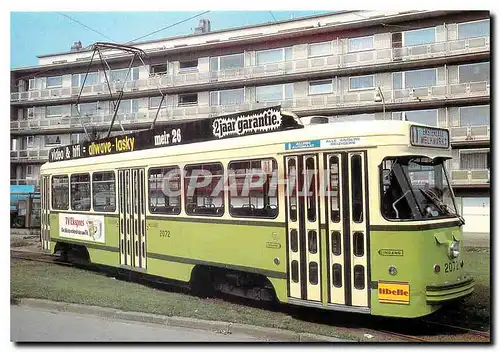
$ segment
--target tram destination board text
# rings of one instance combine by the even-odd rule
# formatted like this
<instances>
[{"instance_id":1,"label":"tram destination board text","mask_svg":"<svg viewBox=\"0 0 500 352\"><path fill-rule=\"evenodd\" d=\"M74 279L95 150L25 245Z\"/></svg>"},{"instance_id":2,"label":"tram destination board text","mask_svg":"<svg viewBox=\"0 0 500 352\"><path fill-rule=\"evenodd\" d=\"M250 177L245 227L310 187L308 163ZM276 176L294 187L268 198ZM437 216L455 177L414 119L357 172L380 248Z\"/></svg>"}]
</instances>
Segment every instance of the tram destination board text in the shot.
<instances>
[{"instance_id":1,"label":"tram destination board text","mask_svg":"<svg viewBox=\"0 0 500 352\"><path fill-rule=\"evenodd\" d=\"M124 135L111 137L65 146L53 148L49 151L49 162L54 162L137 151L141 150L200 142L272 132L304 127L292 117L282 115L280 105L236 114L159 126L153 129L138 131Z\"/></svg>"}]
</instances>

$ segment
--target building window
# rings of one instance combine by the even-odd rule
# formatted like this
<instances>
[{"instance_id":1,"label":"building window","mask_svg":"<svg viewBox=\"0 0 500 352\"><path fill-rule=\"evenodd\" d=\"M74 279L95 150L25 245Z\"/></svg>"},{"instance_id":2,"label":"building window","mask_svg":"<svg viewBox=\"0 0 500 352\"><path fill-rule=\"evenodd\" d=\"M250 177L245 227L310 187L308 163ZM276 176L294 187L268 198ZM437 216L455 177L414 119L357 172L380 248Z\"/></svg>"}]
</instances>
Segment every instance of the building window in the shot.
<instances>
[{"instance_id":1,"label":"building window","mask_svg":"<svg viewBox=\"0 0 500 352\"><path fill-rule=\"evenodd\" d=\"M80 143L80 134L78 133L72 133L70 136L70 144L76 144Z\"/></svg>"},{"instance_id":2,"label":"building window","mask_svg":"<svg viewBox=\"0 0 500 352\"><path fill-rule=\"evenodd\" d=\"M437 83L437 70L433 68L432 69L412 70L414 71L399 72L393 73L393 89L407 89L427 87L435 86Z\"/></svg>"},{"instance_id":3,"label":"building window","mask_svg":"<svg viewBox=\"0 0 500 352\"><path fill-rule=\"evenodd\" d=\"M130 73L128 68L112 70L109 75L109 81L113 83L122 83L127 81L138 80L139 78L139 67L135 67L130 69Z\"/></svg>"},{"instance_id":4,"label":"building window","mask_svg":"<svg viewBox=\"0 0 500 352\"><path fill-rule=\"evenodd\" d=\"M198 68L198 59L194 60L182 61L179 62L179 67L180 71L189 70L197 70Z\"/></svg>"},{"instance_id":5,"label":"building window","mask_svg":"<svg viewBox=\"0 0 500 352\"><path fill-rule=\"evenodd\" d=\"M293 98L293 84L292 83L288 84L284 84L265 86L256 87L256 101L258 102L277 101L288 100Z\"/></svg>"},{"instance_id":6,"label":"building window","mask_svg":"<svg viewBox=\"0 0 500 352\"><path fill-rule=\"evenodd\" d=\"M488 158L489 150L485 149L481 150L473 149L467 150L459 150L460 162L460 169L465 170L483 170L489 168L488 162Z\"/></svg>"},{"instance_id":7,"label":"building window","mask_svg":"<svg viewBox=\"0 0 500 352\"><path fill-rule=\"evenodd\" d=\"M149 100L149 109L158 109L159 106L161 101L162 101L162 96L158 96L156 97L150 97ZM166 101L167 97L166 96L163 98L163 102L161 103L162 107L162 108L166 107Z\"/></svg>"},{"instance_id":8,"label":"building window","mask_svg":"<svg viewBox=\"0 0 500 352\"><path fill-rule=\"evenodd\" d=\"M292 60L292 47L285 48L281 48L261 51L256 51L256 65L262 65L284 61L288 61Z\"/></svg>"},{"instance_id":9,"label":"building window","mask_svg":"<svg viewBox=\"0 0 500 352\"><path fill-rule=\"evenodd\" d=\"M153 75L165 74L168 73L168 64L166 63L164 64L156 65L152 65L150 68L150 74Z\"/></svg>"},{"instance_id":10,"label":"building window","mask_svg":"<svg viewBox=\"0 0 500 352\"><path fill-rule=\"evenodd\" d=\"M114 172L94 172L92 176L93 209L94 211L109 212L113 212L116 210L115 177Z\"/></svg>"},{"instance_id":11,"label":"building window","mask_svg":"<svg viewBox=\"0 0 500 352\"><path fill-rule=\"evenodd\" d=\"M89 72L86 79L85 78L85 73L75 74L72 75L72 87L79 87L83 85L85 79L85 86L89 86L98 84L98 72Z\"/></svg>"},{"instance_id":12,"label":"building window","mask_svg":"<svg viewBox=\"0 0 500 352\"><path fill-rule=\"evenodd\" d=\"M120 102L120 104L118 108L118 114L126 114L137 113L139 109L139 100L137 99L127 99L129 100L124 100ZM112 107L111 105L111 109L113 109Z\"/></svg>"},{"instance_id":13,"label":"building window","mask_svg":"<svg viewBox=\"0 0 500 352\"><path fill-rule=\"evenodd\" d=\"M350 90L354 90L369 89L374 88L374 75L367 75L365 76L349 77L349 88Z\"/></svg>"},{"instance_id":14,"label":"building window","mask_svg":"<svg viewBox=\"0 0 500 352\"><path fill-rule=\"evenodd\" d=\"M461 107L459 108L460 126L473 126L490 125L490 105L485 105L483 106L473 106Z\"/></svg>"},{"instance_id":15,"label":"building window","mask_svg":"<svg viewBox=\"0 0 500 352\"><path fill-rule=\"evenodd\" d=\"M60 145L61 143L61 137L58 135L45 135L45 144L46 146L55 145Z\"/></svg>"},{"instance_id":16,"label":"building window","mask_svg":"<svg viewBox=\"0 0 500 352\"><path fill-rule=\"evenodd\" d=\"M229 185L229 194L230 214L234 217L246 217L275 218L278 214L278 200L277 187L278 183L277 164L274 159L262 159L258 160L254 160L231 162L228 167Z\"/></svg>"},{"instance_id":17,"label":"building window","mask_svg":"<svg viewBox=\"0 0 500 352\"><path fill-rule=\"evenodd\" d=\"M319 43L309 44L309 55L310 57L323 56L332 55L333 53L332 43L331 41L329 42Z\"/></svg>"},{"instance_id":18,"label":"building window","mask_svg":"<svg viewBox=\"0 0 500 352\"><path fill-rule=\"evenodd\" d=\"M49 88L63 87L62 86L62 76L57 76L53 77L47 77L46 83L46 87Z\"/></svg>"},{"instance_id":19,"label":"building window","mask_svg":"<svg viewBox=\"0 0 500 352\"><path fill-rule=\"evenodd\" d=\"M354 52L372 50L374 49L374 37L372 36L364 36L366 37L350 38L348 40L348 52Z\"/></svg>"},{"instance_id":20,"label":"building window","mask_svg":"<svg viewBox=\"0 0 500 352\"><path fill-rule=\"evenodd\" d=\"M34 147L34 136L28 136L27 135L26 140L27 147Z\"/></svg>"},{"instance_id":21,"label":"building window","mask_svg":"<svg viewBox=\"0 0 500 352\"><path fill-rule=\"evenodd\" d=\"M89 211L91 207L90 181L90 174L72 174L71 177L71 209L79 211Z\"/></svg>"},{"instance_id":22,"label":"building window","mask_svg":"<svg viewBox=\"0 0 500 352\"><path fill-rule=\"evenodd\" d=\"M46 116L47 118L54 117L61 117L66 107L67 106L60 105L56 105L58 106L46 106Z\"/></svg>"},{"instance_id":23,"label":"building window","mask_svg":"<svg viewBox=\"0 0 500 352\"><path fill-rule=\"evenodd\" d=\"M436 109L432 109L428 110L422 110L408 111L404 112L405 120L408 121L424 124L432 126L437 126L438 114L438 110Z\"/></svg>"},{"instance_id":24,"label":"building window","mask_svg":"<svg viewBox=\"0 0 500 352\"><path fill-rule=\"evenodd\" d=\"M78 108L80 112L80 115L78 113L77 107L76 105L72 105L72 116L76 116L74 117L81 116L96 116L98 111L98 104L97 102L94 102L90 103L83 103L78 105Z\"/></svg>"},{"instance_id":25,"label":"building window","mask_svg":"<svg viewBox=\"0 0 500 352\"><path fill-rule=\"evenodd\" d=\"M309 82L309 95L320 94L328 94L333 92L333 80L320 80L322 81L317 81Z\"/></svg>"},{"instance_id":26,"label":"building window","mask_svg":"<svg viewBox=\"0 0 500 352\"><path fill-rule=\"evenodd\" d=\"M484 62L483 63L479 63L463 65L459 65L459 83L463 83L482 82L486 81L489 85L490 81L490 62Z\"/></svg>"},{"instance_id":27,"label":"building window","mask_svg":"<svg viewBox=\"0 0 500 352\"><path fill-rule=\"evenodd\" d=\"M490 37L490 19L485 20L475 21L471 22L459 23L458 26L458 38L463 39L479 37Z\"/></svg>"},{"instance_id":28,"label":"building window","mask_svg":"<svg viewBox=\"0 0 500 352\"><path fill-rule=\"evenodd\" d=\"M198 94L196 93L189 93L187 94L179 94L178 97L178 104L179 106L194 105L198 104Z\"/></svg>"},{"instance_id":29,"label":"building window","mask_svg":"<svg viewBox=\"0 0 500 352\"><path fill-rule=\"evenodd\" d=\"M34 108L28 108L23 111L26 113L26 117L25 115L24 119L33 119L34 117Z\"/></svg>"},{"instance_id":30,"label":"building window","mask_svg":"<svg viewBox=\"0 0 500 352\"><path fill-rule=\"evenodd\" d=\"M26 168L26 177L30 177L31 178L33 176L34 172L34 166L32 165L27 165Z\"/></svg>"},{"instance_id":31,"label":"building window","mask_svg":"<svg viewBox=\"0 0 500 352\"><path fill-rule=\"evenodd\" d=\"M430 28L427 28L403 32L403 46L407 47L410 46L424 45L425 44L434 43L436 39L436 30L435 26Z\"/></svg>"},{"instance_id":32,"label":"building window","mask_svg":"<svg viewBox=\"0 0 500 352\"><path fill-rule=\"evenodd\" d=\"M213 216L222 216L224 212L224 175L223 166L219 163L192 165L185 167L184 186L185 206L186 214L190 215Z\"/></svg>"},{"instance_id":33,"label":"building window","mask_svg":"<svg viewBox=\"0 0 500 352\"><path fill-rule=\"evenodd\" d=\"M216 57L212 57L210 60L210 68L211 72L223 71L230 69L240 68L244 67L244 54L238 54Z\"/></svg>"},{"instance_id":34,"label":"building window","mask_svg":"<svg viewBox=\"0 0 500 352\"><path fill-rule=\"evenodd\" d=\"M236 89L210 92L210 104L214 106L223 105L221 106L230 105L238 105L244 103L244 88Z\"/></svg>"},{"instance_id":35,"label":"building window","mask_svg":"<svg viewBox=\"0 0 500 352\"><path fill-rule=\"evenodd\" d=\"M55 210L68 210L69 206L69 179L67 175L59 175L55 176L52 176L52 208Z\"/></svg>"},{"instance_id":36,"label":"building window","mask_svg":"<svg viewBox=\"0 0 500 352\"><path fill-rule=\"evenodd\" d=\"M155 168L149 170L149 205L151 213L175 215L180 214L181 208L181 176L180 169L177 165L172 167Z\"/></svg>"}]
</instances>

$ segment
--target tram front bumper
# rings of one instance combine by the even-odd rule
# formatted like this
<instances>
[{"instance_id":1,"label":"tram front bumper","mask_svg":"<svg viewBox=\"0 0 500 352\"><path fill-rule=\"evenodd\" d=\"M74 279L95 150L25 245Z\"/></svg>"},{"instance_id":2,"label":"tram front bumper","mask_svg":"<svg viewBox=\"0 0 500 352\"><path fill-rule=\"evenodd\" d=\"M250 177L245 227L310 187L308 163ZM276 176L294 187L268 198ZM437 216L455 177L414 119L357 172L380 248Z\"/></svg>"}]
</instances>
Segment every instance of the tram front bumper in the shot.
<instances>
[{"instance_id":1,"label":"tram front bumper","mask_svg":"<svg viewBox=\"0 0 500 352\"><path fill-rule=\"evenodd\" d=\"M468 276L464 276L456 281L450 283L431 285L426 286L426 300L427 304L440 304L456 299L471 295L474 289L474 281L472 277Z\"/></svg>"}]
</instances>

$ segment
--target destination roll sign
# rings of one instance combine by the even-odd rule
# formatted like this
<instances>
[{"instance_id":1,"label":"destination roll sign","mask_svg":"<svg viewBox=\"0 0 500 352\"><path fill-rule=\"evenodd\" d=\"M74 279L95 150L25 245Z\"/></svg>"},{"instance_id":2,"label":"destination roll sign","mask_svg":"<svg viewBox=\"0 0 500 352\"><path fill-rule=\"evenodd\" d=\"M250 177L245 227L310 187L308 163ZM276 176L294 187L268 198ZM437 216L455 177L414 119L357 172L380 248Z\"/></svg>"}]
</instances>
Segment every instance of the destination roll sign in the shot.
<instances>
[{"instance_id":1,"label":"destination roll sign","mask_svg":"<svg viewBox=\"0 0 500 352\"><path fill-rule=\"evenodd\" d=\"M124 153L141 150L200 142L280 131L290 129L303 128L303 125L292 117L282 115L280 106L266 108L235 114L186 122L182 122L159 126L153 129L145 130L118 136L100 139L94 141L54 148L49 151L49 162L53 162L99 156Z\"/></svg>"}]
</instances>

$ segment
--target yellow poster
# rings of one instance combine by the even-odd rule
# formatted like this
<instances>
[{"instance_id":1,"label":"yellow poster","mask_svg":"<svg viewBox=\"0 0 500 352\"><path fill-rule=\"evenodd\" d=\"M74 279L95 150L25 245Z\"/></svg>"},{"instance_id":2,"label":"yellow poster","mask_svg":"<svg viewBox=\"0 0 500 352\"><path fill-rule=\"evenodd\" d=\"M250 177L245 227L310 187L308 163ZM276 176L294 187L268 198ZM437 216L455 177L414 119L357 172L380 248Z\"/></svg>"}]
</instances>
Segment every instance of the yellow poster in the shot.
<instances>
[{"instance_id":1,"label":"yellow poster","mask_svg":"<svg viewBox=\"0 0 500 352\"><path fill-rule=\"evenodd\" d=\"M388 282L378 281L378 299L380 303L408 304L409 304L410 300L410 287L408 283L392 282Z\"/></svg>"}]
</instances>

